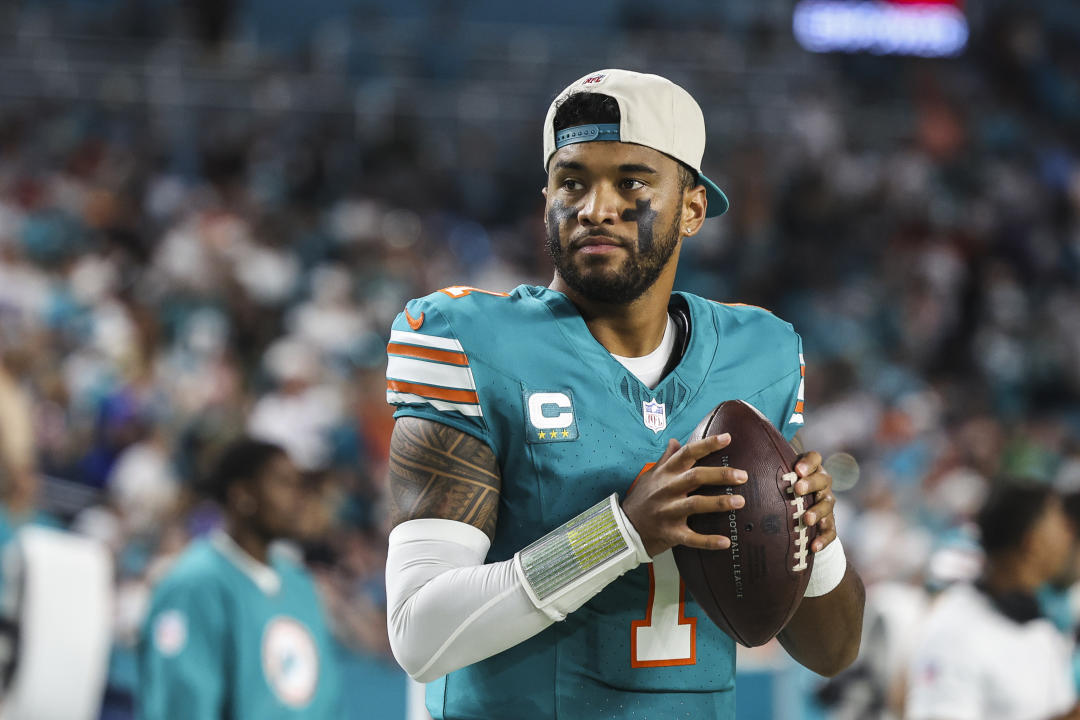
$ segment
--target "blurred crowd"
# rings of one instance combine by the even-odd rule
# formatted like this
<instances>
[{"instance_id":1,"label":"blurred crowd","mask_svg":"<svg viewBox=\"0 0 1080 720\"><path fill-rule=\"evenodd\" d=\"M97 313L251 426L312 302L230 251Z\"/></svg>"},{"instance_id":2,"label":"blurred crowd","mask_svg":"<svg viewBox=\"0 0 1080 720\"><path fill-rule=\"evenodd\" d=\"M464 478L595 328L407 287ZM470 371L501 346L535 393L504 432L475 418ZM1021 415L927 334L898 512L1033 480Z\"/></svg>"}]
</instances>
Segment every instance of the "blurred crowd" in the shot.
<instances>
[{"instance_id":1,"label":"blurred crowd","mask_svg":"<svg viewBox=\"0 0 1080 720\"><path fill-rule=\"evenodd\" d=\"M505 290L521 282L546 284L551 274L543 249L539 116L510 123L502 139L462 132L445 145L445 113L467 129L484 96L450 110L408 106L379 122L335 112L205 111L109 100L60 101L44 94L0 104L0 438L4 532L33 519L64 525L105 541L116 556L118 598L114 632L119 652L132 646L152 582L184 544L219 521L199 485L222 442L243 431L282 443L309 477L310 500L302 510L306 549L342 643L357 652L388 656L383 611L385 466L392 419L384 400L384 348L392 319L408 299L455 283ZM986 16L964 57L934 62L879 58L807 59L781 22L750 24L737 37L716 29L716 44L739 49L743 63L814 82L776 97L737 90L748 116L782 106L785 114L732 137L729 123L712 123L705 164L732 198L732 210L686 246L678 286L716 299L758 303L792 322L805 339L808 417L803 443L827 456L843 494L838 520L848 553L868 583L925 581L937 551L965 527L992 483L1005 476L1080 490L1080 50L1080 23L1044 17L1027 6ZM721 91L706 67L687 67L666 30L645 31L626 18L612 29L612 51L594 58L666 74L709 97ZM531 100L539 108L564 84L594 67L550 64L527 84L547 90ZM410 72L431 74L447 98L468 85L467 70L428 57ZM253 61L196 36L198 68L220 70ZM275 61L272 70L267 102L306 66ZM363 72L392 87L395 58L383 57ZM941 580L971 571L938 558ZM124 687L123 662L115 662L115 685Z\"/></svg>"}]
</instances>

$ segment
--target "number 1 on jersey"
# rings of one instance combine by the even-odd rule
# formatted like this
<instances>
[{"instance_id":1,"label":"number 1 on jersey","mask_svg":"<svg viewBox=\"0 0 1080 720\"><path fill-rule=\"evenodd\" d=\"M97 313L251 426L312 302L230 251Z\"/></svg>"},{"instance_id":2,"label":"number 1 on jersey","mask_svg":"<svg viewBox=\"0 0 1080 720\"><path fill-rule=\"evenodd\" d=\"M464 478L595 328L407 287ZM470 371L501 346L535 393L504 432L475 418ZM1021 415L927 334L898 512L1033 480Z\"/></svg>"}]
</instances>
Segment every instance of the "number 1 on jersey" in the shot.
<instances>
[{"instance_id":1,"label":"number 1 on jersey","mask_svg":"<svg viewBox=\"0 0 1080 720\"><path fill-rule=\"evenodd\" d=\"M632 622L632 668L691 665L696 663L696 617L685 618L685 586L680 577L672 552L668 550L656 556L649 568L650 578L649 602L645 619Z\"/></svg>"},{"instance_id":2,"label":"number 1 on jersey","mask_svg":"<svg viewBox=\"0 0 1080 720\"><path fill-rule=\"evenodd\" d=\"M686 588L681 578L671 549L654 557L649 569L650 587L645 619L631 622L631 666L637 668L691 665L696 663L696 626L697 618L685 616ZM641 471L637 477L652 468L655 463L649 463Z\"/></svg>"}]
</instances>

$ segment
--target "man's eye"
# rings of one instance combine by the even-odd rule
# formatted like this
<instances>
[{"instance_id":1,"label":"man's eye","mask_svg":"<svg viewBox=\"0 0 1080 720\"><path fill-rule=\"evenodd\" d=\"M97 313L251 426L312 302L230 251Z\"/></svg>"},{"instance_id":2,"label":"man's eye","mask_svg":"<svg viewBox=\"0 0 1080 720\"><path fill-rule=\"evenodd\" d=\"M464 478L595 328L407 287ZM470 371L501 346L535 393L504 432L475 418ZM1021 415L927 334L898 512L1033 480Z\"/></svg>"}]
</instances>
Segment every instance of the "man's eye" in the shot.
<instances>
[{"instance_id":1,"label":"man's eye","mask_svg":"<svg viewBox=\"0 0 1080 720\"><path fill-rule=\"evenodd\" d=\"M628 178L621 181L621 185L623 189L628 190L634 190L641 189L645 185L642 181L636 179Z\"/></svg>"},{"instance_id":2,"label":"man's eye","mask_svg":"<svg viewBox=\"0 0 1080 720\"><path fill-rule=\"evenodd\" d=\"M573 191L577 191L583 189L583 184L578 181L574 179L567 179L562 182L562 187L567 190Z\"/></svg>"}]
</instances>

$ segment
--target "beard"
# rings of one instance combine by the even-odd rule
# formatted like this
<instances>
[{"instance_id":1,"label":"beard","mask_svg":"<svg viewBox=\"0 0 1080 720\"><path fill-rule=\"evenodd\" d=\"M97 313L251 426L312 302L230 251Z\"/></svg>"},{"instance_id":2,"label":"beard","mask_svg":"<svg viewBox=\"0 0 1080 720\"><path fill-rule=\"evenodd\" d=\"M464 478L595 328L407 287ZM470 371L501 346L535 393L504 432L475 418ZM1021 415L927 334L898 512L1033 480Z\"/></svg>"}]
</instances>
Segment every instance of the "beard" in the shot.
<instances>
[{"instance_id":1,"label":"beard","mask_svg":"<svg viewBox=\"0 0 1080 720\"><path fill-rule=\"evenodd\" d=\"M560 226L557 213L549 213L549 220L546 224L547 235L546 248L560 277L576 293L593 302L616 305L625 305L637 300L655 282L674 253L680 238L679 216L676 214L670 227L654 236L652 226L644 227L639 221L638 230L638 243L625 243L621 245L629 255L619 266L613 268L604 266L581 254L567 252L560 240Z\"/></svg>"}]
</instances>

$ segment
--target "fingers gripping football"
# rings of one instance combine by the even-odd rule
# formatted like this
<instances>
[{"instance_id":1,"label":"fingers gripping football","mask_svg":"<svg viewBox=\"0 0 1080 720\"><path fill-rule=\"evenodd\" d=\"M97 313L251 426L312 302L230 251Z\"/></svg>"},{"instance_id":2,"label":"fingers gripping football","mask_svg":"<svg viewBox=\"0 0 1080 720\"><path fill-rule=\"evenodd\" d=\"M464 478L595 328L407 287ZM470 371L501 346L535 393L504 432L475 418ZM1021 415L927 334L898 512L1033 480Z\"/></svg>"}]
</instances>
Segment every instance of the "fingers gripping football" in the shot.
<instances>
[{"instance_id":1,"label":"fingers gripping football","mask_svg":"<svg viewBox=\"0 0 1080 720\"><path fill-rule=\"evenodd\" d=\"M817 552L824 548L836 538L835 522L833 516L835 497L832 491L832 477L823 469L820 453L810 452L800 456L795 469L800 478L794 485L795 494L812 497L814 504L808 508L802 519L808 525L816 525L818 533L812 545L812 551Z\"/></svg>"},{"instance_id":2,"label":"fingers gripping football","mask_svg":"<svg viewBox=\"0 0 1080 720\"><path fill-rule=\"evenodd\" d=\"M724 549L730 546L729 538L722 536L701 534L689 529L686 518L696 514L728 511L744 506L744 497L731 491L717 495L690 495L693 491L704 485L729 486L733 488L747 481L747 475L743 470L727 467L694 466L698 460L727 446L730 442L730 435L722 434L690 442L681 447L676 439L670 440L667 449L654 466L639 477L622 504L623 511L641 537L647 552L652 557L676 545L707 549Z\"/></svg>"}]
</instances>

